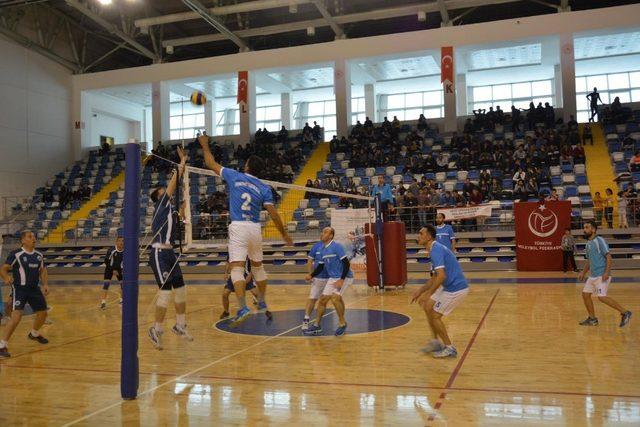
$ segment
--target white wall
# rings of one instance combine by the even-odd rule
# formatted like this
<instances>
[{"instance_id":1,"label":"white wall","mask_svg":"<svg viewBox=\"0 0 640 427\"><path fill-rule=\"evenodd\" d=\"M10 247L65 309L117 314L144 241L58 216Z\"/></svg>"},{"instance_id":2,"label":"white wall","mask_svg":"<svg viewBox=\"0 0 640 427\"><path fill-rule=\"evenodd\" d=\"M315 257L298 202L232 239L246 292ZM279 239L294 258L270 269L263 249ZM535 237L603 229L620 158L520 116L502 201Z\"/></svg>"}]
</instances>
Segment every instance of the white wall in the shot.
<instances>
[{"instance_id":1,"label":"white wall","mask_svg":"<svg viewBox=\"0 0 640 427\"><path fill-rule=\"evenodd\" d=\"M86 92L83 97L86 105L83 106L85 114L90 116L85 120L85 137L82 141L83 150L94 148L100 145L100 135L114 137L116 144L126 144L131 137L141 141L146 138L145 120L148 120L143 106L114 98L110 96L93 92Z\"/></svg>"},{"instance_id":2,"label":"white wall","mask_svg":"<svg viewBox=\"0 0 640 427\"><path fill-rule=\"evenodd\" d=\"M32 195L35 189L40 186L71 163L72 159L70 106L71 92L71 72L57 64L14 43L0 37L0 115L0 151L2 158L0 165L0 196L25 196Z\"/></svg>"}]
</instances>

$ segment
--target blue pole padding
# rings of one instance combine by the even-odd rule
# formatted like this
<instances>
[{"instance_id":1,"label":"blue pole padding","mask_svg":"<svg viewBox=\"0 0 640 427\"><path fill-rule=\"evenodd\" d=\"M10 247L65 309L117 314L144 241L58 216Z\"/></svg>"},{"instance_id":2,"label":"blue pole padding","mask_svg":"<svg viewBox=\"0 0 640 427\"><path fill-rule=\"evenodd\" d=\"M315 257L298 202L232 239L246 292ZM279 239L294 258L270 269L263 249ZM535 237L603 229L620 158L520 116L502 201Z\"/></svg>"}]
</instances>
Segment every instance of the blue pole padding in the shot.
<instances>
[{"instance_id":1,"label":"blue pole padding","mask_svg":"<svg viewBox=\"0 0 640 427\"><path fill-rule=\"evenodd\" d=\"M125 146L125 193L123 218L124 216L123 296L122 317L121 383L121 397L128 400L136 398L139 382L138 341L138 317L139 233L140 225L139 214L141 183L141 153L139 143L131 142Z\"/></svg>"}]
</instances>

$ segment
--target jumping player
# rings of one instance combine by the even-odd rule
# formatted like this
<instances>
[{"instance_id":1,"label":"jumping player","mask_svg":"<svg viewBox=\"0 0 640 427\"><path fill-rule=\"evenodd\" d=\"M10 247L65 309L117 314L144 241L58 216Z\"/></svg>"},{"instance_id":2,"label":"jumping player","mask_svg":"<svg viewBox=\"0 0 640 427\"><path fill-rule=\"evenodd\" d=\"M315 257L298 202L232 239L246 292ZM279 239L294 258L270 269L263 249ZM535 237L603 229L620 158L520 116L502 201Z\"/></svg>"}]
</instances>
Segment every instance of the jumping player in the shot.
<instances>
[{"instance_id":1,"label":"jumping player","mask_svg":"<svg viewBox=\"0 0 640 427\"><path fill-rule=\"evenodd\" d=\"M32 329L27 337L41 344L47 344L48 340L39 333L40 329L45 322L47 315L47 305L45 297L49 292L47 271L44 262L43 254L35 250L36 238L33 232L24 230L21 234L22 247L11 252L0 269L0 274L5 284L12 285L13 305L13 310L0 341L0 358L9 358L10 354L7 347L8 342L21 320L25 305L29 303L36 315ZM39 286L42 281L42 288Z\"/></svg>"},{"instance_id":2,"label":"jumping player","mask_svg":"<svg viewBox=\"0 0 640 427\"><path fill-rule=\"evenodd\" d=\"M244 274L244 265L248 255L251 263L253 276L258 287L259 296L258 301L258 312L267 312L267 306L265 299L267 284L267 275L263 265L262 232L260 222L260 211L264 206L287 245L292 246L293 242L284 227L281 219L274 205L272 190L269 186L260 181L259 176L264 172L265 162L259 157L252 154L246 162L243 173L222 166L214 159L209 146L209 137L205 135L198 138L203 151L205 164L226 182L228 189L231 223L228 228L229 240L230 275L240 308L232 322L233 327L246 319L251 312L246 304L245 295L246 284Z\"/></svg>"},{"instance_id":3,"label":"jumping player","mask_svg":"<svg viewBox=\"0 0 640 427\"><path fill-rule=\"evenodd\" d=\"M229 295L235 291L233 284L229 275L230 271L230 265L227 258L227 264L225 272L225 279L226 283L222 295L222 302L224 310L219 319L222 320L227 318L230 316L229 307ZM245 275L246 291L251 292L254 298L254 303L257 304L259 294L256 288L254 280L251 271L251 266L249 258L247 258L245 268ZM268 319L272 319L272 314L269 310L265 312Z\"/></svg>"},{"instance_id":4,"label":"jumping player","mask_svg":"<svg viewBox=\"0 0 640 427\"><path fill-rule=\"evenodd\" d=\"M612 260L608 245L602 237L597 235L597 225L594 220L590 220L585 223L583 228L584 234L588 241L585 250L588 260L583 271L579 274L579 280L582 281L588 276L582 292L583 301L590 317L580 322L581 326L598 326L598 320L595 315L594 305L592 299L592 294L595 294L601 302L617 310L621 315L620 327L624 327L629 321L632 315L632 312L624 308L615 300L607 295L608 288L611 281L611 277L610 272Z\"/></svg>"},{"instance_id":5,"label":"jumping player","mask_svg":"<svg viewBox=\"0 0 640 427\"><path fill-rule=\"evenodd\" d=\"M186 289L180 266L172 245L172 232L177 229L177 223L171 200L176 190L178 180L182 177L186 163L186 156L183 150L178 146L178 154L180 158L180 162L177 173L172 176L166 188L162 187L155 188L151 194L151 199L155 204L155 208L152 223L152 231L154 235L149 261L155 277L159 290L156 302L155 317L155 324L149 328L148 334L155 348L162 349L163 324L166 314L167 307L173 290L174 294L174 303L176 314L176 323L171 330L177 335L182 337L189 341L194 339L187 333L186 314Z\"/></svg>"},{"instance_id":6,"label":"jumping player","mask_svg":"<svg viewBox=\"0 0 640 427\"><path fill-rule=\"evenodd\" d=\"M119 303L122 304L122 282L123 278L122 267L123 257L124 241L123 237L117 237L114 247L110 248L107 252L104 263L105 263L105 269L103 279L104 280L103 287L103 293L100 308L105 309L108 292L114 272L116 274L116 278L120 286L120 294Z\"/></svg>"},{"instance_id":7,"label":"jumping player","mask_svg":"<svg viewBox=\"0 0 640 427\"><path fill-rule=\"evenodd\" d=\"M325 269L324 269L315 277L311 278L311 287L305 310L303 322L301 329L304 331L308 329L310 321L310 316L327 283L329 277ZM320 264L322 264L322 249L325 245L321 240L312 246L308 256L308 270L307 274L311 275Z\"/></svg>"},{"instance_id":8,"label":"jumping player","mask_svg":"<svg viewBox=\"0 0 640 427\"><path fill-rule=\"evenodd\" d=\"M341 244L333 240L335 233L334 229L328 226L322 230L321 239L324 245L321 250L322 260L311 274L307 275L306 280L310 281L314 278L319 276L322 271L326 271L328 278L318 303L316 320L315 324L310 324L307 329L302 332L306 335L318 335L322 333L321 321L324 315L328 302L332 301L339 319L339 324L334 333L335 336L340 336L345 334L347 327L347 323L345 317L345 306L342 296L347 288L353 283L353 274L350 268L350 262Z\"/></svg>"},{"instance_id":9,"label":"jumping player","mask_svg":"<svg viewBox=\"0 0 640 427\"><path fill-rule=\"evenodd\" d=\"M457 352L450 339L441 317L451 313L467 295L469 291L467 282L454 253L442 244L436 241L437 231L433 225L427 225L419 231L418 243L429 251L430 255L433 273L427 283L414 292L411 303L418 301L425 312L434 337L422 350L425 353L432 353L435 358L457 357Z\"/></svg>"}]
</instances>

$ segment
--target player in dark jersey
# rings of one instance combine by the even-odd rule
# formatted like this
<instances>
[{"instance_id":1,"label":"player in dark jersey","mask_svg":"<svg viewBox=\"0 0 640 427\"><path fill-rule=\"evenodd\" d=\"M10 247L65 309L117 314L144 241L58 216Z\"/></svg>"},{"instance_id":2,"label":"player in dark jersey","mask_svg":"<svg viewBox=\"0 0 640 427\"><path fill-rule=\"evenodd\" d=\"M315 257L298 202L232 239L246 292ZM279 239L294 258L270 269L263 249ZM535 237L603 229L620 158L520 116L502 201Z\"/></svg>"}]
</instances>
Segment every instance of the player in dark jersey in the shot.
<instances>
[{"instance_id":1,"label":"player in dark jersey","mask_svg":"<svg viewBox=\"0 0 640 427\"><path fill-rule=\"evenodd\" d=\"M109 248L104 261L105 265L103 289L103 293L100 308L105 309L108 292L114 272L116 274L116 278L120 286L120 294L119 303L122 304L122 284L123 276L122 267L123 259L124 239L120 235L116 240L114 247Z\"/></svg>"},{"instance_id":2,"label":"player in dark jersey","mask_svg":"<svg viewBox=\"0 0 640 427\"><path fill-rule=\"evenodd\" d=\"M36 314L31 332L28 334L28 338L45 345L49 341L41 335L39 331L47 318L47 304L45 298L49 291L48 282L48 277L42 253L35 250L36 237L32 231L22 231L21 236L22 247L9 253L4 265L0 269L0 274L5 284L12 285L13 309L10 320L5 329L0 342L0 358L6 358L10 357L7 346L9 340L21 320L25 305L29 304ZM42 281L42 289L39 285Z\"/></svg>"},{"instance_id":3,"label":"player in dark jersey","mask_svg":"<svg viewBox=\"0 0 640 427\"><path fill-rule=\"evenodd\" d=\"M176 322L171 331L189 341L194 339L187 333L186 314L186 291L183 277L177 257L173 249L173 233L177 228L177 217L174 213L172 198L176 190L178 181L182 177L186 163L186 156L182 148L178 147L178 154L180 158L180 163L178 167L178 172L173 175L166 188L158 187L153 190L150 197L155 204L155 208L152 221L153 242L149 262L154 274L159 290L156 301L155 316L155 324L149 328L148 334L155 348L162 349L161 337L163 333L163 324L166 314L167 307L173 290L176 316Z\"/></svg>"},{"instance_id":4,"label":"player in dark jersey","mask_svg":"<svg viewBox=\"0 0 640 427\"><path fill-rule=\"evenodd\" d=\"M223 292L222 296L223 312L220 316L220 320L230 317L229 308L229 295L234 292L235 292L234 287L229 274L230 272L230 265L227 257L227 264L225 272L226 283ZM251 271L251 264L249 258L247 258L245 266L245 273L246 291L250 291L254 298L254 303L257 305L259 294L254 281ZM272 315L270 311L266 311L267 318L271 319Z\"/></svg>"},{"instance_id":5,"label":"player in dark jersey","mask_svg":"<svg viewBox=\"0 0 640 427\"><path fill-rule=\"evenodd\" d=\"M216 162L209 146L209 137L201 136L198 140L203 151L205 164L226 182L228 191L231 222L228 228L229 242L230 274L238 301L239 309L232 323L233 327L245 320L252 313L246 305L245 294L246 283L244 277L246 257L250 258L253 275L259 291L258 306L258 312L267 312L267 306L265 299L267 284L267 275L263 265L262 234L260 216L262 208L266 209L274 224L288 246L292 246L293 242L285 229L280 216L276 208L271 188L259 179L266 166L264 160L255 155L251 155L244 166L244 173L225 167Z\"/></svg>"}]
</instances>

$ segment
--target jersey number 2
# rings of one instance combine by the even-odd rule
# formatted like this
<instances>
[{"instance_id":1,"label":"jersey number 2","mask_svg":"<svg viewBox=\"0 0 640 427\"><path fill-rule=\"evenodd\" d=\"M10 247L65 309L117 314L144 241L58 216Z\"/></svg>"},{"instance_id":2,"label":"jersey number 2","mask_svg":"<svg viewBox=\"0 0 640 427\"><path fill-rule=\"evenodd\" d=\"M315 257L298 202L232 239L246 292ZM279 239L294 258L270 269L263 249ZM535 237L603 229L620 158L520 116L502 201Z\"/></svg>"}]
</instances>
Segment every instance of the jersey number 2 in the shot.
<instances>
[{"instance_id":1,"label":"jersey number 2","mask_svg":"<svg viewBox=\"0 0 640 427\"><path fill-rule=\"evenodd\" d=\"M250 204L251 204L252 199L250 194L248 193L242 193L241 197L244 201L241 207L242 210L247 211L251 210Z\"/></svg>"}]
</instances>

